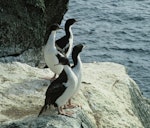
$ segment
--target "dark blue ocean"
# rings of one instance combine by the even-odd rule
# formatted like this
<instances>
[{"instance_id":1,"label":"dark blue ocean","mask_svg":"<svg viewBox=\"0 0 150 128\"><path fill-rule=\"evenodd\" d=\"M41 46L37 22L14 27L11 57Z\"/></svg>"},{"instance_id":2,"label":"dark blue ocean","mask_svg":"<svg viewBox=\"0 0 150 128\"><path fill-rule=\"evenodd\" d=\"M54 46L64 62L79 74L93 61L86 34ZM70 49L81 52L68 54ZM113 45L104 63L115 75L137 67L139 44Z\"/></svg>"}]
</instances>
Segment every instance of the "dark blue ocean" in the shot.
<instances>
[{"instance_id":1,"label":"dark blue ocean","mask_svg":"<svg viewBox=\"0 0 150 128\"><path fill-rule=\"evenodd\" d=\"M74 35L74 44L84 43L88 46L86 50L84 50L81 57L83 62L114 62L122 64L126 66L129 74L136 82L139 86L144 96L149 97L150 99L150 0L70 0L68 11L65 15L63 20L62 25L63 26L67 18L74 18L80 21L73 26L72 28Z\"/></svg>"}]
</instances>

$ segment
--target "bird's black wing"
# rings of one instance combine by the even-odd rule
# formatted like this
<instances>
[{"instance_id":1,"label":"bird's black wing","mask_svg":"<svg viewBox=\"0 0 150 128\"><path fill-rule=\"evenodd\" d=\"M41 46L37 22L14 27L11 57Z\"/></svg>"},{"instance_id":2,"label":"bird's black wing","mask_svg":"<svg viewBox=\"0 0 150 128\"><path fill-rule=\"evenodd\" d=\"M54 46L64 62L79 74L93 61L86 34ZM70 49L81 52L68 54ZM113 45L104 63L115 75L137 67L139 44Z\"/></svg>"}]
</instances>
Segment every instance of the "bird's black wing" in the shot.
<instances>
[{"instance_id":1,"label":"bird's black wing","mask_svg":"<svg viewBox=\"0 0 150 128\"><path fill-rule=\"evenodd\" d=\"M56 41L55 43L59 48L63 49L69 42L69 41L66 36L65 36L61 38Z\"/></svg>"},{"instance_id":2,"label":"bird's black wing","mask_svg":"<svg viewBox=\"0 0 150 128\"><path fill-rule=\"evenodd\" d=\"M66 86L65 88L64 83L68 82L67 81L67 76L64 70L63 70L57 79L52 82L47 89L45 96L46 94L46 100L47 104L54 104L57 98L62 94L63 94L64 90L65 92Z\"/></svg>"},{"instance_id":3,"label":"bird's black wing","mask_svg":"<svg viewBox=\"0 0 150 128\"><path fill-rule=\"evenodd\" d=\"M49 86L46 92L46 99L45 99L48 105L49 104L55 104L55 102L58 98L59 97L63 94L66 89L66 88L62 83L58 83L54 85L53 84Z\"/></svg>"}]
</instances>

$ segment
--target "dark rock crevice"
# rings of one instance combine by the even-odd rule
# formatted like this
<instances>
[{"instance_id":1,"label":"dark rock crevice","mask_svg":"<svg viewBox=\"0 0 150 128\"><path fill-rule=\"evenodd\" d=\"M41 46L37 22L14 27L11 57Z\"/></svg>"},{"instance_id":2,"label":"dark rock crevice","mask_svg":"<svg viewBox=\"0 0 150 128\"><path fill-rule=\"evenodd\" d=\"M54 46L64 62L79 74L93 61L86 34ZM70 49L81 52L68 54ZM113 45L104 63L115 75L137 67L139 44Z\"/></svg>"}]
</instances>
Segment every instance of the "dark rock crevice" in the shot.
<instances>
[{"instance_id":1,"label":"dark rock crevice","mask_svg":"<svg viewBox=\"0 0 150 128\"><path fill-rule=\"evenodd\" d=\"M21 55L22 53L21 59L17 59L19 61L24 62L30 64L29 62L31 57L32 56L36 53L37 55L38 56L33 58L32 63L37 63L40 61L35 58L40 58L41 56L41 50L42 46L46 43L49 33L49 26L54 23L58 23L60 24L66 11L67 11L67 4L69 0L56 0L58 1L53 0L49 1L50 0L25 0L27 1L22 0L16 1L18 0L1 0L0 9L0 62L10 62L15 61L17 57ZM33 55L28 56L23 52L25 51L29 51L29 49L33 49ZM36 50L38 49L39 51Z\"/></svg>"}]
</instances>

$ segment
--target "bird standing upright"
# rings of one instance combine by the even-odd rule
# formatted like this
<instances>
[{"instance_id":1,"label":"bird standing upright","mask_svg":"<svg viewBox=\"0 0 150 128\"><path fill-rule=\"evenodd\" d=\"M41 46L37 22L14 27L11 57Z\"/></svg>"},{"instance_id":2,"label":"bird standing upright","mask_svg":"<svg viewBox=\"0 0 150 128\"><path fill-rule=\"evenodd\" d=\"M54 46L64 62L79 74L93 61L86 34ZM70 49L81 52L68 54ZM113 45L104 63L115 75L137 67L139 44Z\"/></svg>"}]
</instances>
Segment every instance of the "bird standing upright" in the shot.
<instances>
[{"instance_id":1,"label":"bird standing upright","mask_svg":"<svg viewBox=\"0 0 150 128\"><path fill-rule=\"evenodd\" d=\"M73 94L73 96L79 91L82 79L82 62L80 56L80 52L81 54L83 47L84 49L84 45L80 44L76 45L73 47L72 55L73 63L74 63L72 67L71 67L73 71L77 77L78 78L78 82L75 90ZM73 105L71 102L71 97L68 102L69 103L68 106L65 107L69 107L80 106L78 105Z\"/></svg>"},{"instance_id":2,"label":"bird standing upright","mask_svg":"<svg viewBox=\"0 0 150 128\"><path fill-rule=\"evenodd\" d=\"M63 69L63 65L59 65L55 66L56 63L57 65L59 61L57 57L56 56L56 55L61 56L65 56L63 55L56 49L55 42L56 31L60 29L61 29L58 24L53 24L50 28L50 34L46 45L44 49L44 58L47 65L51 70L51 71L55 73L53 77L51 78L52 80L55 79L57 74L59 75L62 71Z\"/></svg>"},{"instance_id":3,"label":"bird standing upright","mask_svg":"<svg viewBox=\"0 0 150 128\"><path fill-rule=\"evenodd\" d=\"M68 56L69 58L70 53L71 54L73 43L73 36L72 29L71 28L74 23L77 22L75 19L68 19L65 24L65 31L66 35L56 41L56 46L58 50L64 54L65 52L67 58Z\"/></svg>"}]
</instances>

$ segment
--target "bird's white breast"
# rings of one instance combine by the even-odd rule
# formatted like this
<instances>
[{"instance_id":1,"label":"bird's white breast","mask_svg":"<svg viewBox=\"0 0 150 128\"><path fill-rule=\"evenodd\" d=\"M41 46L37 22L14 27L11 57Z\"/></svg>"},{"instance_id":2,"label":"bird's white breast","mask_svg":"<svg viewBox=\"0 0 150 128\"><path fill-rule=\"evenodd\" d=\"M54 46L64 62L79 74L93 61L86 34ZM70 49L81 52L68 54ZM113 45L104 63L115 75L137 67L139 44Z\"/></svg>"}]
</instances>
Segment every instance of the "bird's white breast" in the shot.
<instances>
[{"instance_id":1,"label":"bird's white breast","mask_svg":"<svg viewBox=\"0 0 150 128\"><path fill-rule=\"evenodd\" d=\"M79 91L82 79L82 63L80 58L78 55L78 61L77 65L73 68L73 72L74 72L78 79L78 82L75 90L73 95L74 95Z\"/></svg>"},{"instance_id":2,"label":"bird's white breast","mask_svg":"<svg viewBox=\"0 0 150 128\"><path fill-rule=\"evenodd\" d=\"M55 46L55 33L53 32L50 36L46 45L44 49L44 58L47 65L54 73L59 74L62 72L63 68L63 66L61 65L57 65L57 66L55 65L59 63L57 62L59 62L57 57L55 56L59 53L58 52Z\"/></svg>"},{"instance_id":3,"label":"bird's white breast","mask_svg":"<svg viewBox=\"0 0 150 128\"><path fill-rule=\"evenodd\" d=\"M63 84L67 87L64 93L56 100L56 104L59 106L65 105L67 101L71 98L76 88L78 81L77 77L76 76L70 67L68 67L70 68L64 71L68 74L67 75L68 79L66 83Z\"/></svg>"}]
</instances>

